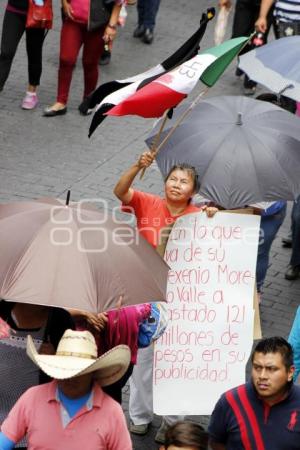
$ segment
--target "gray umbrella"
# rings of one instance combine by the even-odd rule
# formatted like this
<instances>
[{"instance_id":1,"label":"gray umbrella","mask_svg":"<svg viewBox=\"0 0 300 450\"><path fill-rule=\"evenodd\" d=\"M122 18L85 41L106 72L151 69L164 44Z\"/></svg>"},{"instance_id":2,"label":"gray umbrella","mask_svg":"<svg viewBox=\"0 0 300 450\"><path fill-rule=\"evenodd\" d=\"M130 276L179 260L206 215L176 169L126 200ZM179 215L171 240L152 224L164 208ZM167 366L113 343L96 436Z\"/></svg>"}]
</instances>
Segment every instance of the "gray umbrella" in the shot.
<instances>
[{"instance_id":1,"label":"gray umbrella","mask_svg":"<svg viewBox=\"0 0 300 450\"><path fill-rule=\"evenodd\" d=\"M234 208L260 201L285 200L296 198L300 191L300 122L298 118L272 104L239 96L221 96L201 101L173 134L157 155L157 163L164 177L174 165L185 162L194 166L198 173L201 184L199 193L205 197L226 208ZM168 129L161 135L161 141L185 109L181 107L175 110L174 118L168 122ZM159 122L146 142L150 146L159 127Z\"/></svg>"},{"instance_id":2,"label":"gray umbrella","mask_svg":"<svg viewBox=\"0 0 300 450\"><path fill-rule=\"evenodd\" d=\"M251 79L265 86L277 94L281 94L300 102L300 36L291 36L279 39L257 48L245 54L240 57L239 68L243 70Z\"/></svg>"}]
</instances>

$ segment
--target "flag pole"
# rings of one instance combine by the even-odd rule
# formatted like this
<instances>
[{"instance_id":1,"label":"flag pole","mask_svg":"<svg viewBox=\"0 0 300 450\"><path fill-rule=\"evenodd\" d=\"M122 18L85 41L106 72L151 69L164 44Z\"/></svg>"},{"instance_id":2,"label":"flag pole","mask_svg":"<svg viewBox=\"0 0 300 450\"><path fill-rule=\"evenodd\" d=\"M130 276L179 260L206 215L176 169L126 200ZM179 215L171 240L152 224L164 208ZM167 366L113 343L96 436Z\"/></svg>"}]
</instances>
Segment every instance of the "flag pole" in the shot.
<instances>
[{"instance_id":1,"label":"flag pole","mask_svg":"<svg viewBox=\"0 0 300 450\"><path fill-rule=\"evenodd\" d=\"M161 124L160 128L156 136L155 137L152 145L150 151L156 155L161 149L172 135L181 123L197 104L200 100L202 96L203 96L208 92L209 88L208 87L204 89L204 90L200 92L196 98L187 109L180 117L177 121L174 126L169 132L157 148L156 146L159 141L162 132L166 123L167 117L168 119L168 114L169 110L168 110L164 113L164 117ZM142 173L141 171L140 179L142 179L145 173L146 169L147 168L143 168Z\"/></svg>"},{"instance_id":2,"label":"flag pole","mask_svg":"<svg viewBox=\"0 0 300 450\"><path fill-rule=\"evenodd\" d=\"M155 153L155 157L161 149L170 138L178 127L187 116L191 112L201 99L208 91L210 87L214 84L229 64L228 61L226 65L222 70L217 78L213 81L209 83L205 83L205 81L202 81L208 86L204 90L199 93L195 99L179 118L175 124L170 130L164 138L157 148L155 148L160 136L166 122L167 114L165 112L165 116L162 122L160 130L155 138L154 142L151 146L151 152ZM247 37L242 46L236 54L232 57L230 63L233 59L235 55L236 57L252 38L255 34L255 32L248 37ZM140 179L142 179L145 171L144 168L141 174ZM203 73L201 74L200 80L202 79ZM206 68L204 72L208 69ZM213 65L214 63L210 64Z\"/></svg>"},{"instance_id":3,"label":"flag pole","mask_svg":"<svg viewBox=\"0 0 300 450\"><path fill-rule=\"evenodd\" d=\"M168 117L168 114L170 110L166 110L168 111L165 111L163 120L162 121L160 128L152 143L150 151L155 154L157 153L157 152L156 148L159 141L164 128ZM146 167L144 167L140 175L140 180L143 179L146 169Z\"/></svg>"},{"instance_id":4,"label":"flag pole","mask_svg":"<svg viewBox=\"0 0 300 450\"><path fill-rule=\"evenodd\" d=\"M169 132L165 137L156 150L156 155L169 139L188 114L191 112L201 99L208 91L210 87L206 87L203 91L201 91L195 99L179 118L172 129ZM255 34L255 32L250 35L248 40L246 41L241 50L245 47Z\"/></svg>"},{"instance_id":5,"label":"flag pole","mask_svg":"<svg viewBox=\"0 0 300 450\"><path fill-rule=\"evenodd\" d=\"M208 87L201 91L195 99L190 105L179 118L173 127L166 136L160 144L155 150L156 154L158 153L172 135L185 118L193 109L204 95L208 92L209 88Z\"/></svg>"}]
</instances>

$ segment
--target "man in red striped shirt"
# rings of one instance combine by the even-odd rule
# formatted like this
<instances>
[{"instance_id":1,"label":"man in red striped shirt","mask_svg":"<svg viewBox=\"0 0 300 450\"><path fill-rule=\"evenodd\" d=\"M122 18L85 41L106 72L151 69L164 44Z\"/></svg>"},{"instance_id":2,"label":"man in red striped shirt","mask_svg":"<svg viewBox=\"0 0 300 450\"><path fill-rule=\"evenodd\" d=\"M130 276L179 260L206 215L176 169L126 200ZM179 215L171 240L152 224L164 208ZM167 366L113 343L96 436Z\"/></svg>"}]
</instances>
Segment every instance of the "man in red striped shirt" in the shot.
<instances>
[{"instance_id":1,"label":"man in red striped shirt","mask_svg":"<svg viewBox=\"0 0 300 450\"><path fill-rule=\"evenodd\" d=\"M293 384L294 367L293 362L293 352L289 343L281 337L272 337L261 340L256 346L251 357L252 367L251 380L247 383L224 393L218 401L212 414L209 426L210 443L212 450L300 450L300 388Z\"/></svg>"}]
</instances>

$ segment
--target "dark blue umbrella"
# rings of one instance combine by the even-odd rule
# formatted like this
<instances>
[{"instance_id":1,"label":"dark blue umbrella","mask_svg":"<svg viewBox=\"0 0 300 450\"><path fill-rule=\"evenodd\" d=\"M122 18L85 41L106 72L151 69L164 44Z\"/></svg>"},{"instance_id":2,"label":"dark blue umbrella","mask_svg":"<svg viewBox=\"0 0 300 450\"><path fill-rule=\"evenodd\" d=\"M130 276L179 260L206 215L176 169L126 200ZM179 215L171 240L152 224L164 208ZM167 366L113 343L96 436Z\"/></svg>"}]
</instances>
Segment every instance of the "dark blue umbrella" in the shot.
<instances>
[{"instance_id":1,"label":"dark blue umbrella","mask_svg":"<svg viewBox=\"0 0 300 450\"><path fill-rule=\"evenodd\" d=\"M201 185L199 193L205 197L226 208L235 208L262 201L287 200L296 198L300 191L300 121L297 117L272 104L239 96L221 96L201 101L187 118L180 124L171 137L159 152L156 161L164 177L175 164L188 163L196 168ZM184 108L176 108L173 118L160 138L162 140L180 117ZM150 146L160 126L159 122L146 142Z\"/></svg>"},{"instance_id":2,"label":"dark blue umbrella","mask_svg":"<svg viewBox=\"0 0 300 450\"><path fill-rule=\"evenodd\" d=\"M291 36L279 39L257 48L245 54L240 57L239 68L245 72L251 80L258 82L277 94L283 94L288 97L300 102L300 36Z\"/></svg>"}]
</instances>

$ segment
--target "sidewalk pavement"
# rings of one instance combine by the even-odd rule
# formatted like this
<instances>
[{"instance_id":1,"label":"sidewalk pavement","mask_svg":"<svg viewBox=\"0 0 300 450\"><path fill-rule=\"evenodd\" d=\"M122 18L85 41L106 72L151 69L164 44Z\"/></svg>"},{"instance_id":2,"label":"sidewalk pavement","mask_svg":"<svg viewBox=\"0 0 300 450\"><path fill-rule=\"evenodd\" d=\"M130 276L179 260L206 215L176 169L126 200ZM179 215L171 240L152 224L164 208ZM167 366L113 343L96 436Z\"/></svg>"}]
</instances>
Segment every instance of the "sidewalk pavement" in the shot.
<instances>
[{"instance_id":1,"label":"sidewalk pavement","mask_svg":"<svg viewBox=\"0 0 300 450\"><path fill-rule=\"evenodd\" d=\"M77 108L82 98L82 67L79 59L74 74L66 117L42 118L42 111L45 106L54 102L56 93L60 18L59 5L55 4L55 25L46 38L44 50L43 72L39 94L40 106L34 111L21 111L20 104L26 88L27 76L27 66L24 39L20 45L11 73L4 90L0 95L0 202L22 200L47 196L65 197L67 190L71 189L71 200L88 199L104 199L110 208L117 205L112 189L124 168L130 165L145 147L144 140L154 121L135 117L107 118L90 140L87 135L91 117L80 117ZM128 7L128 18L125 28L121 30L114 46L111 65L101 68L100 82L132 75L141 72L163 60L179 46L198 25L202 11L212 6L212 1L196 0L162 0L159 12L154 43L149 47L131 36L136 22L136 7ZM283 278L291 251L281 247L281 237L289 230L290 216L289 212L272 248L270 264L261 305L263 336L279 335L287 336L299 301L300 291L300 280L291 283ZM234 64L210 91L208 95L241 94L241 81L234 76ZM162 193L162 182L158 170L154 165L147 173L143 181L135 183L138 188L158 194ZM157 448L153 440L160 422L156 417L150 432L144 437L133 437L135 450L152 450ZM210 23L201 48L213 47L213 23ZM128 386L124 391L124 411L128 409ZM202 423L207 424L207 417L198 417ZM3 12L6 0L0 0Z\"/></svg>"}]
</instances>

